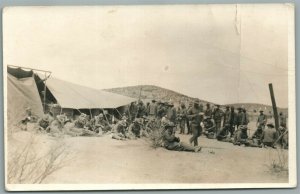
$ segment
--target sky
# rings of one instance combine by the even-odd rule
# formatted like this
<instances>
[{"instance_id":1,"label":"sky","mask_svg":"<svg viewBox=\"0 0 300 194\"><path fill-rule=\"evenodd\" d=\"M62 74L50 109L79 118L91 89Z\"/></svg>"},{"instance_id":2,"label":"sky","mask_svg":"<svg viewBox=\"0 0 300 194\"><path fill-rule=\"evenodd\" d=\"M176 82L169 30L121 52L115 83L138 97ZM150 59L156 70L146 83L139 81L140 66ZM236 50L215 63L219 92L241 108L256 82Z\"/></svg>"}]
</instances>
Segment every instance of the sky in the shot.
<instances>
[{"instance_id":1,"label":"sky","mask_svg":"<svg viewBox=\"0 0 300 194\"><path fill-rule=\"evenodd\" d=\"M52 71L52 76L82 85L98 89L117 87L130 86L143 84L164 87L187 95L219 104L236 103L254 103L271 104L268 82L273 84L277 105L281 107L288 107L288 5L231 5L191 5L129 6L61 7L14 7L5 9L3 19L3 51L4 65L15 65Z\"/></svg>"}]
</instances>

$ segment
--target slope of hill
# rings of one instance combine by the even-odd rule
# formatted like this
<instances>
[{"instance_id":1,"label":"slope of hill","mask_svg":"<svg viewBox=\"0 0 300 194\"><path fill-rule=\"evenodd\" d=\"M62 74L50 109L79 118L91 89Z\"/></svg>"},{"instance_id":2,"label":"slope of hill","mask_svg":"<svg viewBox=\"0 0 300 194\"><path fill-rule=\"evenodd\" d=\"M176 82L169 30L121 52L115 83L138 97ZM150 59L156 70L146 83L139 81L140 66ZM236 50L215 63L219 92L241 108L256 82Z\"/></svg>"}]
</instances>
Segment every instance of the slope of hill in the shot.
<instances>
[{"instance_id":1,"label":"slope of hill","mask_svg":"<svg viewBox=\"0 0 300 194\"><path fill-rule=\"evenodd\" d=\"M146 100L156 99L157 100L167 101L172 100L176 105L180 102L189 102L195 100L195 98L190 97L180 93L167 89L156 86L150 85L140 85L136 86L133 86L116 88L106 89L104 90L111 92L127 96L135 98L138 98ZM200 99L201 104L202 103L206 103L208 102Z\"/></svg>"},{"instance_id":2,"label":"slope of hill","mask_svg":"<svg viewBox=\"0 0 300 194\"><path fill-rule=\"evenodd\" d=\"M179 105L179 102L189 102L194 100L196 99L183 94L167 89L152 85L138 85L136 86L132 86L115 88L105 89L103 90L107 91L127 96L135 98L139 98L147 101L148 100L154 99L166 101L172 100L175 104ZM268 105L259 104L251 103L237 103L233 104L227 104L225 105L233 106L236 108L241 107L246 108L249 112L256 113L260 110L265 110L263 111L267 114L271 114L273 111L272 107ZM287 108L278 108L278 112L283 112L286 116L288 113ZM206 104L207 102L208 101L200 100L201 103ZM208 103L215 104L211 102L210 102Z\"/></svg>"}]
</instances>

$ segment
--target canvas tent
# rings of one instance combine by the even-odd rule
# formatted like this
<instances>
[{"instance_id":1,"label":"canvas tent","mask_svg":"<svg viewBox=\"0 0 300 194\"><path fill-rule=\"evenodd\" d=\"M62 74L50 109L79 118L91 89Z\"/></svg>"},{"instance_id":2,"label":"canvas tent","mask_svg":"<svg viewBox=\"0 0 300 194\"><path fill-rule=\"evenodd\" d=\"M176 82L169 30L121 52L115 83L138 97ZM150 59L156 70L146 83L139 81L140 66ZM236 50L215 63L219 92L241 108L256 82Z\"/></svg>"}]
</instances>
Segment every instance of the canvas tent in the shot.
<instances>
[{"instance_id":1,"label":"canvas tent","mask_svg":"<svg viewBox=\"0 0 300 194\"><path fill-rule=\"evenodd\" d=\"M9 127L18 124L21 120L25 118L26 114L25 108L30 107L33 115L35 115L39 117L43 115L43 109L42 104L35 81L33 77L33 73L31 72L22 71L23 73L14 76L10 74L7 75L7 123Z\"/></svg>"},{"instance_id":2,"label":"canvas tent","mask_svg":"<svg viewBox=\"0 0 300 194\"><path fill-rule=\"evenodd\" d=\"M47 87L57 101L57 102L62 108L83 109L93 109L97 108L104 109L112 109L120 107L131 103L136 100L136 99L117 94L87 87L51 77L46 82ZM42 80L43 77L39 75Z\"/></svg>"},{"instance_id":3,"label":"canvas tent","mask_svg":"<svg viewBox=\"0 0 300 194\"><path fill-rule=\"evenodd\" d=\"M12 118L16 116L15 113L20 113L25 111L26 107L32 107L33 113L40 117L43 113L43 104L45 92L43 91L46 89L45 105L48 105L44 111L49 110L49 106L51 106L54 115L64 112L69 116L73 116L75 112L79 113L81 112L97 114L105 109L112 114L116 113L119 114L120 110L124 110L124 106L125 106L136 100L136 99L113 93L87 87L51 77L47 78L45 83L45 75L31 71L26 71L21 68L14 68L10 67L7 67L8 77L8 96L10 107L10 112L13 113L8 117ZM14 98L9 98L9 96L17 96L16 93L19 94L16 103ZM18 104L19 101L23 101L22 105Z\"/></svg>"}]
</instances>

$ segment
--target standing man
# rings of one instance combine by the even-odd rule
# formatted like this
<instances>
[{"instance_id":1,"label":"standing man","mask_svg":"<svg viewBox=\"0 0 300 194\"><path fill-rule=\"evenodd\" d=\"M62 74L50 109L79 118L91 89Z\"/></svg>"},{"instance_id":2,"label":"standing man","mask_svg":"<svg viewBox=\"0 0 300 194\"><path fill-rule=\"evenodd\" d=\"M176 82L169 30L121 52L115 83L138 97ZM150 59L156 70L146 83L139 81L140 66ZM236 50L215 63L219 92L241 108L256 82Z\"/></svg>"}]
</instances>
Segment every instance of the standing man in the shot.
<instances>
[{"instance_id":1,"label":"standing man","mask_svg":"<svg viewBox=\"0 0 300 194\"><path fill-rule=\"evenodd\" d=\"M137 116L135 117L140 118L141 118L146 115L146 108L144 104L140 99L137 106Z\"/></svg>"},{"instance_id":2,"label":"standing man","mask_svg":"<svg viewBox=\"0 0 300 194\"><path fill-rule=\"evenodd\" d=\"M213 114L213 116L216 126L216 130L215 134L216 136L219 132L221 128L222 117L223 117L224 112L220 109L220 105L216 105L216 108Z\"/></svg>"},{"instance_id":3,"label":"standing man","mask_svg":"<svg viewBox=\"0 0 300 194\"><path fill-rule=\"evenodd\" d=\"M198 146L198 138L201 134L201 128L200 124L201 120L200 113L201 113L199 103L200 105L200 101L197 98L194 103L193 107L188 110L187 116L191 122L191 129L193 136L189 139L190 143L193 143L194 141L194 146Z\"/></svg>"},{"instance_id":4,"label":"standing man","mask_svg":"<svg viewBox=\"0 0 300 194\"><path fill-rule=\"evenodd\" d=\"M137 113L137 107L136 102L132 102L130 105L129 110L131 119L130 117L130 119L131 123L136 117Z\"/></svg>"},{"instance_id":5,"label":"standing man","mask_svg":"<svg viewBox=\"0 0 300 194\"><path fill-rule=\"evenodd\" d=\"M212 117L212 114L213 112L211 108L209 103L206 104L206 109L204 115L207 117Z\"/></svg>"},{"instance_id":6,"label":"standing man","mask_svg":"<svg viewBox=\"0 0 300 194\"><path fill-rule=\"evenodd\" d=\"M267 122L267 117L263 112L265 111L261 110L260 111L260 115L258 117L256 126L259 127L261 127L264 131L265 126Z\"/></svg>"},{"instance_id":7,"label":"standing man","mask_svg":"<svg viewBox=\"0 0 300 194\"><path fill-rule=\"evenodd\" d=\"M230 111L229 106L226 106L226 109L224 115L223 128L226 124L230 124Z\"/></svg>"},{"instance_id":8,"label":"standing man","mask_svg":"<svg viewBox=\"0 0 300 194\"><path fill-rule=\"evenodd\" d=\"M173 102L169 102L168 104L167 113L166 112L167 118L168 120L174 123L176 123L176 116L177 118L176 113L176 108L174 106Z\"/></svg>"},{"instance_id":9,"label":"standing man","mask_svg":"<svg viewBox=\"0 0 300 194\"><path fill-rule=\"evenodd\" d=\"M187 117L186 118L188 133L186 134L192 134L191 125L190 119ZM191 102L189 102L189 105L187 109L187 113L191 108L192 110L193 104L192 102Z\"/></svg>"},{"instance_id":10,"label":"standing man","mask_svg":"<svg viewBox=\"0 0 300 194\"><path fill-rule=\"evenodd\" d=\"M156 100L153 99L151 104L149 105L148 110L148 116L151 118L156 118L157 114L157 107Z\"/></svg>"},{"instance_id":11,"label":"standing man","mask_svg":"<svg viewBox=\"0 0 300 194\"><path fill-rule=\"evenodd\" d=\"M279 115L279 125L285 128L286 128L286 124L287 120L286 116L282 114L284 113L280 112Z\"/></svg>"},{"instance_id":12,"label":"standing man","mask_svg":"<svg viewBox=\"0 0 300 194\"><path fill-rule=\"evenodd\" d=\"M243 125L246 125L247 126L250 121L249 118L249 116L245 108L242 110L244 113L244 115L245 117Z\"/></svg>"},{"instance_id":13,"label":"standing man","mask_svg":"<svg viewBox=\"0 0 300 194\"><path fill-rule=\"evenodd\" d=\"M187 110L184 103L181 103L181 104L177 111L177 119L179 123L180 130L180 134L184 134L185 128L186 118Z\"/></svg>"},{"instance_id":14,"label":"standing man","mask_svg":"<svg viewBox=\"0 0 300 194\"><path fill-rule=\"evenodd\" d=\"M226 109L224 114L223 125L223 129L221 129L221 131L223 130L223 135L225 132L225 136L226 134L227 136L228 132L231 132L230 121L230 113L231 115L229 107L230 106L226 106Z\"/></svg>"},{"instance_id":15,"label":"standing man","mask_svg":"<svg viewBox=\"0 0 300 194\"><path fill-rule=\"evenodd\" d=\"M230 110L229 120L230 128L230 133L231 133L230 135L232 138L235 131L235 127L237 124L237 113L235 111L233 105Z\"/></svg>"},{"instance_id":16,"label":"standing man","mask_svg":"<svg viewBox=\"0 0 300 194\"><path fill-rule=\"evenodd\" d=\"M238 108L237 121L237 128L239 128L239 126L244 124L245 122L245 116L244 112L243 112L241 107Z\"/></svg>"}]
</instances>

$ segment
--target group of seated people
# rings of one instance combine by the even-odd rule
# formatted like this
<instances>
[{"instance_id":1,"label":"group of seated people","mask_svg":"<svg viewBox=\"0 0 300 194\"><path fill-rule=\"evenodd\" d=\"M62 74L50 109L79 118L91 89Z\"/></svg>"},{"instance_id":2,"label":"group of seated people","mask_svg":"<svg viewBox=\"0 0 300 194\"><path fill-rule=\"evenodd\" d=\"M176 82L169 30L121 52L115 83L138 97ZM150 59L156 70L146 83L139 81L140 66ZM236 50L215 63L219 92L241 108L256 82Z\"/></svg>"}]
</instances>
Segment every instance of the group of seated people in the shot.
<instances>
[{"instance_id":1,"label":"group of seated people","mask_svg":"<svg viewBox=\"0 0 300 194\"><path fill-rule=\"evenodd\" d=\"M121 140L130 139L134 139L144 137L149 137L149 133L156 127L156 120L153 118L144 117L140 118L136 118L131 122L124 113L121 119L115 119L113 123L110 123L107 119L105 114L101 113L90 119L88 115L82 112L74 121L68 118L65 113L55 116L55 118L51 112L46 113L39 119L32 120L33 117L29 108L26 113L27 117L22 120L23 125L22 129L26 131L26 124L29 122L36 123L39 131L42 132L48 133L54 136L62 135L63 134L73 136L101 136L105 134L111 134L113 139Z\"/></svg>"},{"instance_id":2,"label":"group of seated people","mask_svg":"<svg viewBox=\"0 0 300 194\"><path fill-rule=\"evenodd\" d=\"M197 152L201 150L199 146L194 146L181 142L179 138L175 136L177 126L166 118L164 117L158 122L156 118L150 117L146 117L136 118L131 122L124 114L120 120L116 120L114 123L110 124L102 113L99 114L90 119L88 115L81 113L75 120L71 120L64 114L59 114L55 118L51 112L46 113L43 117L37 120L31 113L30 109L26 109L27 117L21 121L23 125L27 122L37 122L39 131L45 132L54 135L59 135L64 134L72 136L101 136L104 134L111 134L113 139L119 140L134 139L144 137L148 138L153 131L158 130L162 137L161 147L162 146L169 150L186 151L193 151ZM266 125L266 127L260 124L251 137L249 137L247 125L241 125L232 133L228 126L225 125L220 131L216 133L214 121L211 117L204 117L202 124L202 134L209 138L214 138L220 141L230 142L236 145L242 145L254 147L263 147L265 146L274 147L277 142L284 148L288 148L288 134L286 129L284 126L280 126L279 133L271 122Z\"/></svg>"},{"instance_id":3,"label":"group of seated people","mask_svg":"<svg viewBox=\"0 0 300 194\"><path fill-rule=\"evenodd\" d=\"M282 124L277 132L273 123L269 123L265 126L263 125L259 125L254 133L250 137L249 133L249 129L247 125L241 125L237 126L237 130L230 130L230 126L227 124L224 125L219 132L215 132L215 127L213 119L208 117L203 120L203 129L204 127L203 133L206 137L212 139L216 139L219 141L229 142L235 145L243 145L253 147L266 147L266 146L275 148L277 143L283 148L286 149L288 148L288 135L286 127ZM231 131L235 131L232 133Z\"/></svg>"}]
</instances>

